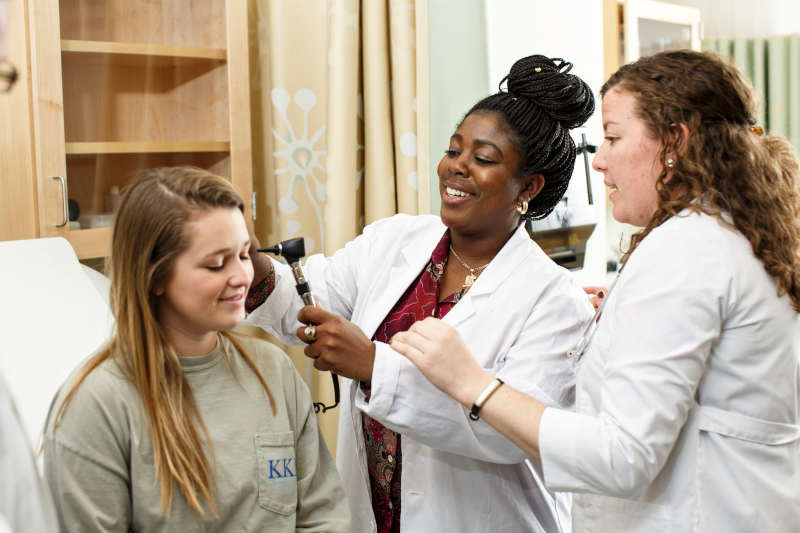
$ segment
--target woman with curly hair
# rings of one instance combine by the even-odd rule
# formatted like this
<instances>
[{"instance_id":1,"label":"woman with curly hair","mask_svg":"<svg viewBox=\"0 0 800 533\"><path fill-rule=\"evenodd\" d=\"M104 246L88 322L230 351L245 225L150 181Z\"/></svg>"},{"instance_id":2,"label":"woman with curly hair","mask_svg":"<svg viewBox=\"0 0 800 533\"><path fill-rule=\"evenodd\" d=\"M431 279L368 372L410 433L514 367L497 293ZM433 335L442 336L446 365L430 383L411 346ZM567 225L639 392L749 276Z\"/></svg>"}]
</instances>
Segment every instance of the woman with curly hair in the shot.
<instances>
[{"instance_id":1,"label":"woman with curly hair","mask_svg":"<svg viewBox=\"0 0 800 533\"><path fill-rule=\"evenodd\" d=\"M615 219L645 227L633 239L619 276L593 324L570 355L583 358L578 370L576 412L569 412L526 396L500 383L474 363L456 332L430 317L395 337L391 346L408 357L435 384L541 461L546 486L554 490L572 491L574 531L795 531L800 529L800 448L797 314L800 309L800 170L788 142L754 127L755 103L752 90L738 71L711 54L677 50L643 58L618 70L601 89L605 141L594 160L594 167L605 174Z\"/></svg>"}]
</instances>

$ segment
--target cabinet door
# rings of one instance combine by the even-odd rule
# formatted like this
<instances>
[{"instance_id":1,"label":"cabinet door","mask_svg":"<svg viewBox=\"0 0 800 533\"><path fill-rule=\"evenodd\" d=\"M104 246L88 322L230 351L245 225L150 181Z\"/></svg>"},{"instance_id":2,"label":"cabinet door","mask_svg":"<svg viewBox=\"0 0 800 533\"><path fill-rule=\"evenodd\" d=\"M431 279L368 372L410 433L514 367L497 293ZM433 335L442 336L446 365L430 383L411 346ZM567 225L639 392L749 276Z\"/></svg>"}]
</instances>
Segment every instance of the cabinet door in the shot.
<instances>
[{"instance_id":1,"label":"cabinet door","mask_svg":"<svg viewBox=\"0 0 800 533\"><path fill-rule=\"evenodd\" d=\"M65 149L59 16L58 0L39 0L27 3L30 10L30 35L33 135L35 167L35 178L38 194L39 237L64 236L68 229L67 214L65 208L68 192L62 185L67 183Z\"/></svg>"},{"instance_id":2,"label":"cabinet door","mask_svg":"<svg viewBox=\"0 0 800 533\"><path fill-rule=\"evenodd\" d=\"M35 196L33 148L31 144L32 134L32 125L30 109L30 68L28 43L26 39L27 8L22 1L10 2L10 12L8 42L8 59L18 72L18 80L12 89L6 94L0 94L0 145L0 241L30 239L38 236L38 217Z\"/></svg>"}]
</instances>

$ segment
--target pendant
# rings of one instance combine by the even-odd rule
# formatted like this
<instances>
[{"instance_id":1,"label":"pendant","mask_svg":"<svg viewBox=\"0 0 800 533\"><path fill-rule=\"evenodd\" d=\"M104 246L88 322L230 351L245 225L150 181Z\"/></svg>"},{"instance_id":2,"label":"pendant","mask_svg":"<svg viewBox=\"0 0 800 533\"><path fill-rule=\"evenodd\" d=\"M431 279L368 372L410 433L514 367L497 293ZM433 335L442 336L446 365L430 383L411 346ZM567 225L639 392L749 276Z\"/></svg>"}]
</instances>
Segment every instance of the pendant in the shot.
<instances>
[{"instance_id":1,"label":"pendant","mask_svg":"<svg viewBox=\"0 0 800 533\"><path fill-rule=\"evenodd\" d=\"M476 279L476 275L471 271L470 272L465 278L462 288L466 288L471 287L474 283Z\"/></svg>"}]
</instances>

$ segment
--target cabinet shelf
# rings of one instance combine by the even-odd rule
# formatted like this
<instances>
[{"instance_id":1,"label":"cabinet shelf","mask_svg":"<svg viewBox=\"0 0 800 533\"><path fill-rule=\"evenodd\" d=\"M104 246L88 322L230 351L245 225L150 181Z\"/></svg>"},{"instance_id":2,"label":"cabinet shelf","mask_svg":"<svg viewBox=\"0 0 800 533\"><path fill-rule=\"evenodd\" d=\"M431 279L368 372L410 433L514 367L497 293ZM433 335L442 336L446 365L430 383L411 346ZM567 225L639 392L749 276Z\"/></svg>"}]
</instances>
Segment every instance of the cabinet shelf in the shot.
<instances>
[{"instance_id":1,"label":"cabinet shelf","mask_svg":"<svg viewBox=\"0 0 800 533\"><path fill-rule=\"evenodd\" d=\"M15 62L26 67L18 90L0 100L0 114L5 120L15 154L8 172L0 172L0 191L10 198L8 210L0 208L0 240L51 237L67 238L81 259L109 256L112 227L79 228L62 225L65 201L73 200L84 214L108 212L108 197L113 188L125 189L144 168L193 166L228 179L244 198L250 198L253 186L251 149L248 2L239 0L38 0L18 3L19 9L12 10L13 25L25 31L13 32L11 49ZM63 176L66 188L50 176ZM7 221L16 224L9 233Z\"/></svg>"},{"instance_id":2,"label":"cabinet shelf","mask_svg":"<svg viewBox=\"0 0 800 533\"><path fill-rule=\"evenodd\" d=\"M159 68L184 66L202 63L221 63L226 61L228 52L224 49L163 45L139 43L126 43L102 41L70 40L61 40L61 54L71 57L79 57L91 63L97 63Z\"/></svg>"},{"instance_id":3,"label":"cabinet shelf","mask_svg":"<svg viewBox=\"0 0 800 533\"><path fill-rule=\"evenodd\" d=\"M230 143L226 141L213 141L209 142L66 142L66 155L89 154L135 154L158 153L182 153L205 152L228 152L230 148Z\"/></svg>"},{"instance_id":4,"label":"cabinet shelf","mask_svg":"<svg viewBox=\"0 0 800 533\"><path fill-rule=\"evenodd\" d=\"M74 230L61 234L70 242L79 259L83 259L99 257L106 257L110 255L112 231L112 226L105 227Z\"/></svg>"}]
</instances>

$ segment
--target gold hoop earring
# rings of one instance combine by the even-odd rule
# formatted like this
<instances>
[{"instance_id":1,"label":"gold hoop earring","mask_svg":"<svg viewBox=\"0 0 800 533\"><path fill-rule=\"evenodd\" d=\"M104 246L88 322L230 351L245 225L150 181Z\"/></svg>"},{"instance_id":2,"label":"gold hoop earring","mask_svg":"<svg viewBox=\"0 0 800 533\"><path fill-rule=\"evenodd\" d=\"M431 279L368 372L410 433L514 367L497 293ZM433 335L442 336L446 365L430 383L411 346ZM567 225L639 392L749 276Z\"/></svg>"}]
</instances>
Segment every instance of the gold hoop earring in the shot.
<instances>
[{"instance_id":1,"label":"gold hoop earring","mask_svg":"<svg viewBox=\"0 0 800 533\"><path fill-rule=\"evenodd\" d=\"M516 208L517 212L521 215L524 215L528 210L528 201L526 200L521 200L516 204Z\"/></svg>"}]
</instances>

